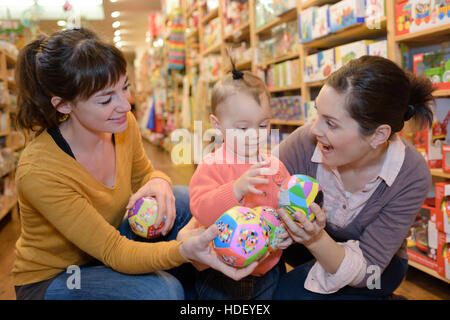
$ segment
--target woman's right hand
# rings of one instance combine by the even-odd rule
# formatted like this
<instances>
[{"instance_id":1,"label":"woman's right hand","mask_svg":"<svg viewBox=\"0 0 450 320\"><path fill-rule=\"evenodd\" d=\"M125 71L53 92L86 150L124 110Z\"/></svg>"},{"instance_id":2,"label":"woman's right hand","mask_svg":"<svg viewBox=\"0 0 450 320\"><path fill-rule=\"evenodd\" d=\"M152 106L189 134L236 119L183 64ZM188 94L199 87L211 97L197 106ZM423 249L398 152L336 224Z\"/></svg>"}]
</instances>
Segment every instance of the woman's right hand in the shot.
<instances>
[{"instance_id":1,"label":"woman's right hand","mask_svg":"<svg viewBox=\"0 0 450 320\"><path fill-rule=\"evenodd\" d=\"M221 272L236 281L240 280L245 277L251 274L259 263L255 261L246 267L242 268L238 268L232 267L226 264L219 258L211 247L211 241L217 236L218 230L217 225L213 224L207 229L200 228L184 234L183 239L184 240L180 247L181 254L187 259L191 260L194 264L197 263L208 266Z\"/></svg>"}]
</instances>

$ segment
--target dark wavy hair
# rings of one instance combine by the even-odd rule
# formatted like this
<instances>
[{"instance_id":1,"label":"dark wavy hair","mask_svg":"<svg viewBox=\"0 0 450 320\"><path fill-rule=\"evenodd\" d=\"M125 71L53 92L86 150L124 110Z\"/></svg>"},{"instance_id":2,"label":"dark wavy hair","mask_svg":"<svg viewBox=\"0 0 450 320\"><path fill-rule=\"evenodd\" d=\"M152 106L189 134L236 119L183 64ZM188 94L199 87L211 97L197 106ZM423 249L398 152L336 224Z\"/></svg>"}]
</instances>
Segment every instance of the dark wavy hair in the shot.
<instances>
[{"instance_id":1,"label":"dark wavy hair","mask_svg":"<svg viewBox=\"0 0 450 320\"><path fill-rule=\"evenodd\" d=\"M373 56L364 56L357 59L352 60L328 77L325 84L333 88L340 93L345 93L347 98L347 110L352 118L359 123L361 135L371 135L379 125L386 124L391 127L391 135L402 130L406 121L412 118L422 125L431 125L433 116L431 105L434 101L432 93L434 89L429 78L416 76L409 71L405 71L389 59Z\"/></svg>"},{"instance_id":2,"label":"dark wavy hair","mask_svg":"<svg viewBox=\"0 0 450 320\"><path fill-rule=\"evenodd\" d=\"M86 100L92 95L110 85L117 83L121 76L126 74L126 61L121 51L112 45L102 42L94 32L84 28L62 30L49 36L41 36L37 39L29 43L20 51L15 72L15 77L18 88L18 109L17 124L20 128L40 133L45 129L55 127L65 119L65 115L58 112L51 102L51 98L55 96L62 98L63 102L75 102L81 100Z\"/></svg>"}]
</instances>

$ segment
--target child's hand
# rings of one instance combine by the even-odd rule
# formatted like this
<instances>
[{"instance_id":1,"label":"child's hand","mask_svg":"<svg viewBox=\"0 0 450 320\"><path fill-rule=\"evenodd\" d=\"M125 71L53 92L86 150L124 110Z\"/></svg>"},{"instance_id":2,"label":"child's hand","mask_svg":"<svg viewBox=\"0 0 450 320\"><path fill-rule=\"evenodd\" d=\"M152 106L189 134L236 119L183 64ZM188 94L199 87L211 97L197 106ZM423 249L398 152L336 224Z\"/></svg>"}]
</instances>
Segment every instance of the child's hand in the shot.
<instances>
[{"instance_id":1,"label":"child's hand","mask_svg":"<svg viewBox=\"0 0 450 320\"><path fill-rule=\"evenodd\" d=\"M268 184L269 180L262 177L266 172L267 175L267 168L262 168L269 164L269 160L265 160L254 165L239 178L233 183L233 188L234 194L238 202L240 202L244 196L250 193L259 194L263 194L264 192L255 188L255 185L260 184Z\"/></svg>"}]
</instances>

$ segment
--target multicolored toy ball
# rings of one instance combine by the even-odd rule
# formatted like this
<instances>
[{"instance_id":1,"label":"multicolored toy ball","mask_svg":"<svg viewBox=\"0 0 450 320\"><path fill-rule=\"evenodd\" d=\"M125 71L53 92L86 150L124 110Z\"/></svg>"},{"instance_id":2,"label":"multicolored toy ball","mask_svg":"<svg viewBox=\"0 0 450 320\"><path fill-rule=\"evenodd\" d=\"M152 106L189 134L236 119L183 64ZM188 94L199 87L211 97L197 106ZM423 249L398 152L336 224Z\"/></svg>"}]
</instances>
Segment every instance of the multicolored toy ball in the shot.
<instances>
[{"instance_id":1,"label":"multicolored toy ball","mask_svg":"<svg viewBox=\"0 0 450 320\"><path fill-rule=\"evenodd\" d=\"M295 220L293 215L295 211L301 211L311 222L315 217L315 216L310 207L313 202L315 202L322 206L323 196L322 188L318 182L313 178L305 175L296 174L298 175L293 175L285 180L280 187L279 202L279 206L285 209L294 221Z\"/></svg>"},{"instance_id":2,"label":"multicolored toy ball","mask_svg":"<svg viewBox=\"0 0 450 320\"><path fill-rule=\"evenodd\" d=\"M282 221L275 209L268 206L262 206L254 208L254 211L261 216L261 222L265 231L269 234L269 238L268 249L271 252L278 250L278 246L282 241L279 236L281 234L286 232L285 228L281 225Z\"/></svg>"},{"instance_id":3,"label":"multicolored toy ball","mask_svg":"<svg viewBox=\"0 0 450 320\"><path fill-rule=\"evenodd\" d=\"M213 241L213 246L215 250L222 258L225 263L235 267L244 267L263 257L268 250L269 237L269 233L264 226L265 220L262 220L260 215L250 208L238 206L235 206L222 214L216 222L219 230L218 235Z\"/></svg>"},{"instance_id":4,"label":"multicolored toy ball","mask_svg":"<svg viewBox=\"0 0 450 320\"><path fill-rule=\"evenodd\" d=\"M128 220L131 228L134 233L144 238L150 239L155 238L159 236L164 225L165 217L159 227L155 228L154 224L156 220L158 212L158 207L156 199L152 197L143 197L136 201L135 205L128 211Z\"/></svg>"}]
</instances>

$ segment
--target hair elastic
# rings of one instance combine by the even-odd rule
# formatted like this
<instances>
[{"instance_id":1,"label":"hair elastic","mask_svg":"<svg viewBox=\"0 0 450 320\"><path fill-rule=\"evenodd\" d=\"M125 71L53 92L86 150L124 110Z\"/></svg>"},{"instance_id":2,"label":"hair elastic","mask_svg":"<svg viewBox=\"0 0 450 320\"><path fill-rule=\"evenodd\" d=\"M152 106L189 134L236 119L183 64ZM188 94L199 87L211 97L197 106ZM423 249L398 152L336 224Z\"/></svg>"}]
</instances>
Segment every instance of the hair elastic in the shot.
<instances>
[{"instance_id":1,"label":"hair elastic","mask_svg":"<svg viewBox=\"0 0 450 320\"><path fill-rule=\"evenodd\" d=\"M412 105L408 105L408 109L404 117L405 122L406 121L410 120L415 113L416 111L414 106Z\"/></svg>"},{"instance_id":2,"label":"hair elastic","mask_svg":"<svg viewBox=\"0 0 450 320\"><path fill-rule=\"evenodd\" d=\"M234 80L243 79L244 74L243 73L243 72L239 70L234 69L232 70L233 78Z\"/></svg>"}]
</instances>

